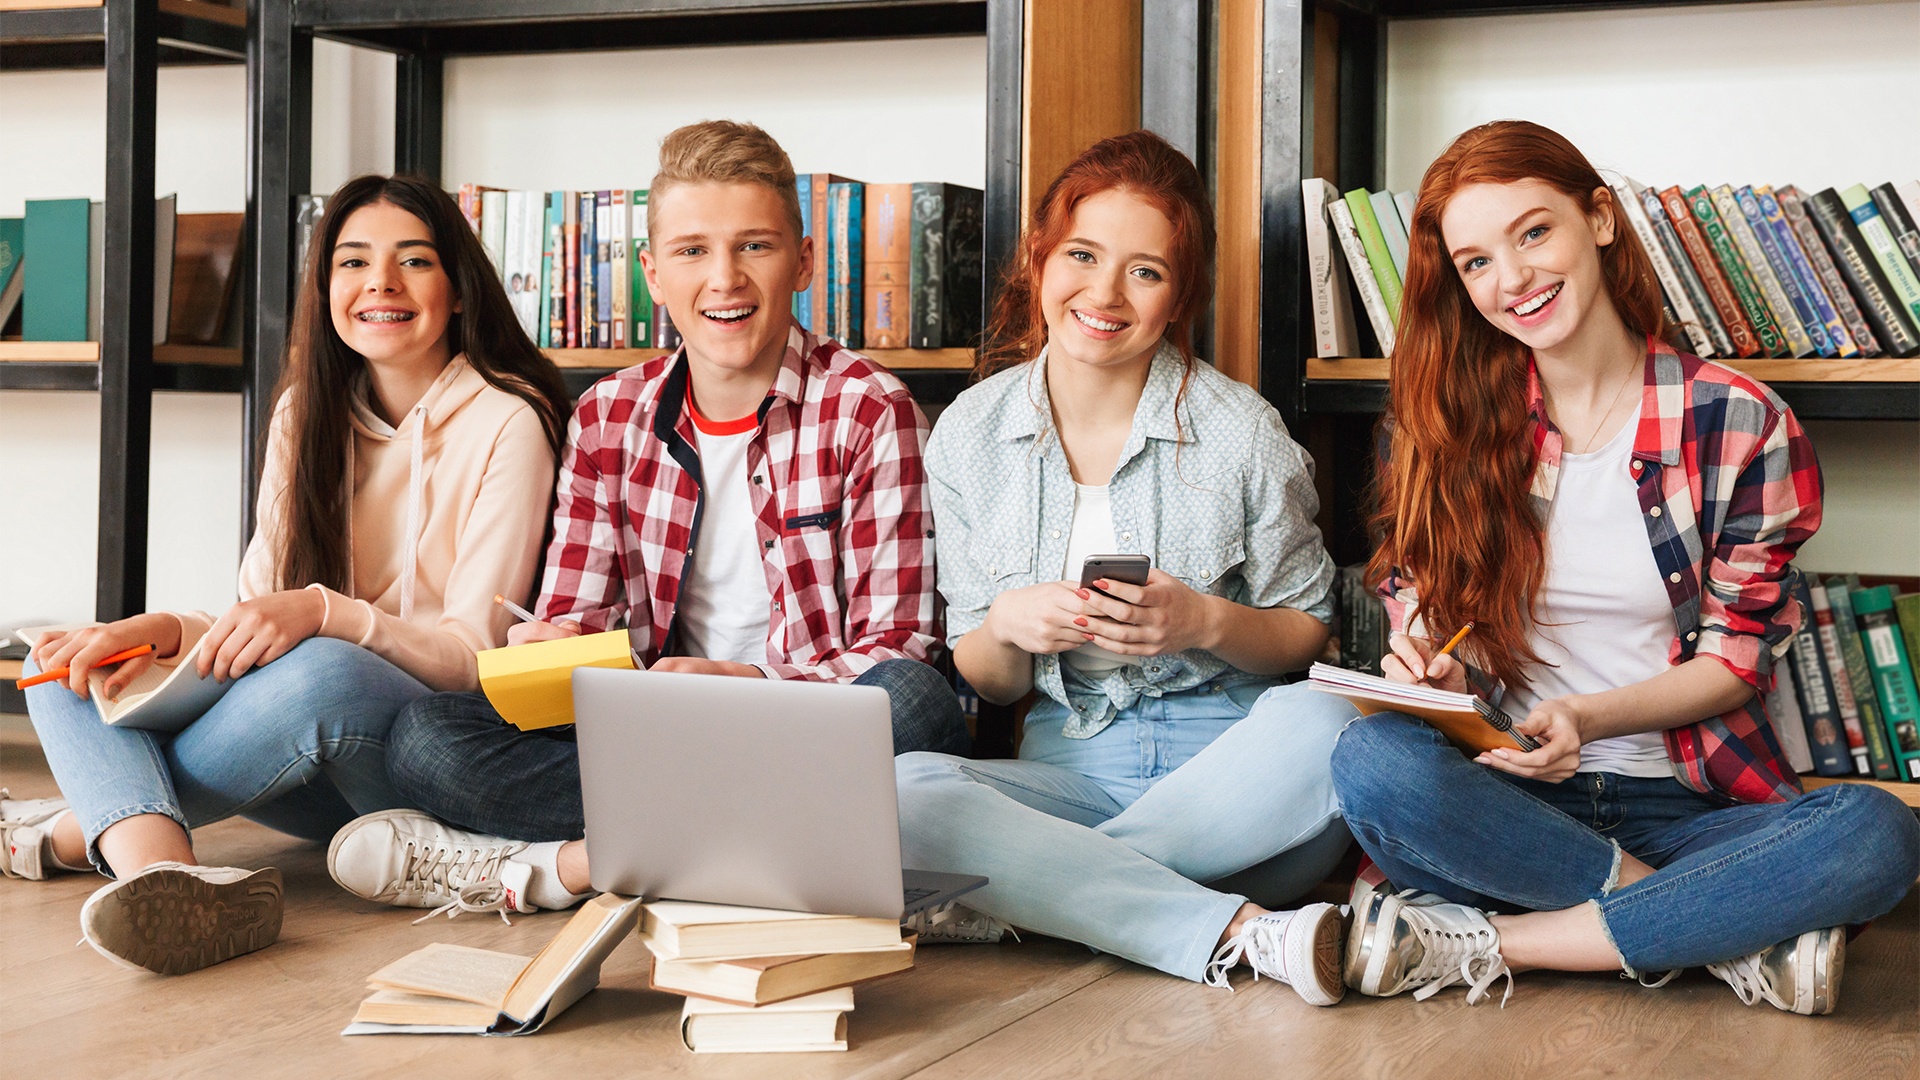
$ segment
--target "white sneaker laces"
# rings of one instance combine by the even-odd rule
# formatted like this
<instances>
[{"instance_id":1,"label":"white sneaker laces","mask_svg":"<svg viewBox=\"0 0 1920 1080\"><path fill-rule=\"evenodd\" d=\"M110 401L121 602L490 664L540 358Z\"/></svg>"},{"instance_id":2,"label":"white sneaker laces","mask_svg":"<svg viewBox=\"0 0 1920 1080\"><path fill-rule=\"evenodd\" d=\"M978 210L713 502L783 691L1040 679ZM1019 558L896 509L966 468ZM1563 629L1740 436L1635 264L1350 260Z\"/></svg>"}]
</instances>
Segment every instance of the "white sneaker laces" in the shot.
<instances>
[{"instance_id":1,"label":"white sneaker laces","mask_svg":"<svg viewBox=\"0 0 1920 1080\"><path fill-rule=\"evenodd\" d=\"M922 941L977 943L997 943L1004 934L1011 933L1016 941L1020 940L1016 931L1009 925L993 917L959 904L950 903L936 910L924 910L907 917L902 923L903 928L919 933Z\"/></svg>"},{"instance_id":2,"label":"white sneaker laces","mask_svg":"<svg viewBox=\"0 0 1920 1080\"><path fill-rule=\"evenodd\" d=\"M423 919L445 911L452 917L462 911L499 911L504 919L505 888L500 881L501 866L512 852L502 846L422 845L410 838L405 841L404 864L397 892L400 898L442 892L453 897Z\"/></svg>"},{"instance_id":3,"label":"white sneaker laces","mask_svg":"<svg viewBox=\"0 0 1920 1080\"><path fill-rule=\"evenodd\" d=\"M1751 1006L1764 999L1782 1009L1790 1007L1781 1004L1761 966L1762 953L1754 953L1721 963L1714 963L1706 965L1710 973L1720 978L1731 986L1743 1004Z\"/></svg>"},{"instance_id":4,"label":"white sneaker laces","mask_svg":"<svg viewBox=\"0 0 1920 1080\"><path fill-rule=\"evenodd\" d=\"M1282 962L1284 937L1292 913L1270 913L1250 919L1239 933L1220 946L1207 966L1202 981L1204 985L1232 989L1228 975L1244 957L1253 971L1255 982L1263 974L1284 982L1289 981Z\"/></svg>"},{"instance_id":5,"label":"white sneaker laces","mask_svg":"<svg viewBox=\"0 0 1920 1080\"><path fill-rule=\"evenodd\" d=\"M486 879L462 886L453 893L451 900L412 921L415 925L445 913L449 919L468 912L479 913L490 912L497 913L508 926L512 925L507 913L508 893L504 883L496 877Z\"/></svg>"},{"instance_id":6,"label":"white sneaker laces","mask_svg":"<svg viewBox=\"0 0 1920 1080\"><path fill-rule=\"evenodd\" d=\"M1424 948L1424 956L1409 975L1409 982L1423 984L1413 993L1414 1000L1426 1000L1448 986L1458 983L1468 984L1467 1004L1474 1005L1490 996L1491 984L1504 975L1508 983L1501 1004L1505 1007L1513 990L1513 975L1499 952L1497 935L1491 928L1451 929L1421 917L1421 908L1402 908L1402 915Z\"/></svg>"}]
</instances>

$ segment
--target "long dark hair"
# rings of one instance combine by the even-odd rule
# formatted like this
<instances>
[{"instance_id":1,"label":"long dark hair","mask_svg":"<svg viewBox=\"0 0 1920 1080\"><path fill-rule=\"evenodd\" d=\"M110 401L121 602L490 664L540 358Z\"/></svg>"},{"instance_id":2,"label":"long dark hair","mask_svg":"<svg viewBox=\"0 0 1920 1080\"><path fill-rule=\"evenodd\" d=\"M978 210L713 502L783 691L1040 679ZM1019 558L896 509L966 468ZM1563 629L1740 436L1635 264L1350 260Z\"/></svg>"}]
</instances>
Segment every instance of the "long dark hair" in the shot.
<instances>
[{"instance_id":1,"label":"long dark hair","mask_svg":"<svg viewBox=\"0 0 1920 1080\"><path fill-rule=\"evenodd\" d=\"M1433 633L1447 633L1471 620L1476 626L1469 646L1484 669L1517 686L1526 665L1539 659L1529 646L1535 602L1545 574L1545 531L1528 494L1535 465L1526 398L1531 351L1477 312L1447 251L1439 222L1453 194L1470 184L1539 181L1556 189L1590 216L1606 205L1614 216L1614 241L1598 250L1607 294L1629 331L1660 336L1666 332L1660 294L1650 261L1590 161L1563 136L1532 122L1505 120L1484 124L1460 135L1427 169L1419 191L1410 232L1408 264L1390 387L1389 460L1376 477L1374 528L1383 539L1368 567L1369 580L1380 580L1396 567L1416 586L1425 623Z\"/></svg>"},{"instance_id":2,"label":"long dark hair","mask_svg":"<svg viewBox=\"0 0 1920 1080\"><path fill-rule=\"evenodd\" d=\"M278 586L284 590L319 583L343 592L350 589L349 501L350 389L366 360L342 340L334 327L329 297L333 253L343 222L362 206L384 202L412 214L426 225L462 310L451 315L446 331L451 355L465 354L467 363L493 387L524 399L539 417L556 456L563 442L570 398L557 368L531 341L518 322L499 277L454 200L434 183L412 176L364 175L345 182L328 200L303 267L287 361L274 395L285 409L290 467L283 528L277 547Z\"/></svg>"}]
</instances>

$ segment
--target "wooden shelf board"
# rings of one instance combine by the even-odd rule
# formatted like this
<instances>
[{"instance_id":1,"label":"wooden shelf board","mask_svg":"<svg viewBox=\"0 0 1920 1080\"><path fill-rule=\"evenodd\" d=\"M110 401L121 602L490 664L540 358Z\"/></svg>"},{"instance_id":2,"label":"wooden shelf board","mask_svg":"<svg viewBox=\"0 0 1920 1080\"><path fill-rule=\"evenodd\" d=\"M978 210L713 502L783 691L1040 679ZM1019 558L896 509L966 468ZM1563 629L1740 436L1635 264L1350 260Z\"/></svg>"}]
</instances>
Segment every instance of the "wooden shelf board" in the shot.
<instances>
[{"instance_id":1,"label":"wooden shelf board","mask_svg":"<svg viewBox=\"0 0 1920 1080\"><path fill-rule=\"evenodd\" d=\"M100 349L98 342L32 342L0 341L0 362L98 364ZM242 362L241 350L235 347L162 344L153 348L155 362L166 364L202 364L239 367Z\"/></svg>"},{"instance_id":2,"label":"wooden shelf board","mask_svg":"<svg viewBox=\"0 0 1920 1080\"><path fill-rule=\"evenodd\" d=\"M0 679L9 680L17 680L23 677L24 660L0 660Z\"/></svg>"},{"instance_id":3,"label":"wooden shelf board","mask_svg":"<svg viewBox=\"0 0 1920 1080\"><path fill-rule=\"evenodd\" d=\"M104 6L104 0L0 0L0 11L42 10L76 8L98 8Z\"/></svg>"},{"instance_id":4,"label":"wooden shelf board","mask_svg":"<svg viewBox=\"0 0 1920 1080\"><path fill-rule=\"evenodd\" d=\"M891 369L912 370L970 370L975 362L973 350L964 348L939 349L856 350ZM665 354L664 349L552 349L544 350L558 367L603 370L618 369L642 363Z\"/></svg>"},{"instance_id":5,"label":"wooden shelf board","mask_svg":"<svg viewBox=\"0 0 1920 1080\"><path fill-rule=\"evenodd\" d=\"M1728 366L1765 382L1898 383L1920 383L1920 358L1884 359L1868 360L1780 359L1752 359L1727 362ZM1347 380L1385 381L1388 377L1390 360L1378 358L1309 358L1306 363L1306 377L1310 380L1342 381Z\"/></svg>"},{"instance_id":6,"label":"wooden shelf board","mask_svg":"<svg viewBox=\"0 0 1920 1080\"><path fill-rule=\"evenodd\" d=\"M1878 788L1893 794L1909 807L1920 809L1920 782L1896 782L1876 780L1860 777L1838 778L1803 775L1801 779L1804 787L1809 790L1841 783L1856 783Z\"/></svg>"}]
</instances>

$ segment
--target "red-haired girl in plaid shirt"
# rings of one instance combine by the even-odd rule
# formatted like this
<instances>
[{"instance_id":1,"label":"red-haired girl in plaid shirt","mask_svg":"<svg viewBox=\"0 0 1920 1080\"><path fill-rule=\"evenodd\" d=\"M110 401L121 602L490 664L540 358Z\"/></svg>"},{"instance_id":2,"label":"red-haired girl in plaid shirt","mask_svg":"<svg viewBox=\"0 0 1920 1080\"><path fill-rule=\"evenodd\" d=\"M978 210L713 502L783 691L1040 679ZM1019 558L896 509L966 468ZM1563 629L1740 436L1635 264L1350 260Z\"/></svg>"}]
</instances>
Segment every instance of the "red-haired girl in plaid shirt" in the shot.
<instances>
[{"instance_id":1,"label":"red-haired girl in plaid shirt","mask_svg":"<svg viewBox=\"0 0 1920 1080\"><path fill-rule=\"evenodd\" d=\"M1848 927L1892 909L1920 871L1920 824L1889 793L1843 784L1802 795L1761 700L1800 620L1790 557L1820 524L1821 477L1808 439L1785 404L1761 383L1666 346L1659 285L1608 187L1571 143L1536 124L1504 120L1465 132L1426 172L1414 214L1377 521L1383 541L1373 560L1398 631L1382 667L1389 678L1493 695L1540 748L1462 755L1432 728L1401 714L1372 715L1343 732L1333 762L1343 814L1373 863L1356 883L1345 973L1349 986L1376 997L1466 983L1473 1004L1503 975L1531 968L1623 972L1653 986L1695 965L1731 984L1742 999L1805 1014L1829 1013L1837 1001ZM1462 664L1433 643L1471 621Z\"/></svg>"}]
</instances>

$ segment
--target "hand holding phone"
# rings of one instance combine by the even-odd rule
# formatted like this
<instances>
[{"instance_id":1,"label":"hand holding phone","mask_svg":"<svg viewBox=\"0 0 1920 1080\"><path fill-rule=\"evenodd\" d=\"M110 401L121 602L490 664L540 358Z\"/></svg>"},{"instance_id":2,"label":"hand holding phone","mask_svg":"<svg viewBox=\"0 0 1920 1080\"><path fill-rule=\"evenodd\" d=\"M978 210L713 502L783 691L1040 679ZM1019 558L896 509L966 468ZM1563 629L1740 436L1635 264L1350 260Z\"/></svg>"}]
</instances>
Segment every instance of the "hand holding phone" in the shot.
<instances>
[{"instance_id":1,"label":"hand holding phone","mask_svg":"<svg viewBox=\"0 0 1920 1080\"><path fill-rule=\"evenodd\" d=\"M1151 566L1151 557L1143 554L1096 554L1085 557L1079 586L1106 595L1111 595L1095 587L1094 582L1101 580L1117 581L1136 586L1144 586L1148 583Z\"/></svg>"}]
</instances>

